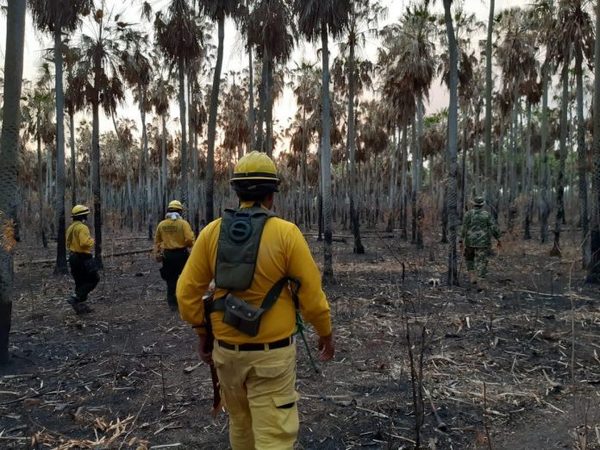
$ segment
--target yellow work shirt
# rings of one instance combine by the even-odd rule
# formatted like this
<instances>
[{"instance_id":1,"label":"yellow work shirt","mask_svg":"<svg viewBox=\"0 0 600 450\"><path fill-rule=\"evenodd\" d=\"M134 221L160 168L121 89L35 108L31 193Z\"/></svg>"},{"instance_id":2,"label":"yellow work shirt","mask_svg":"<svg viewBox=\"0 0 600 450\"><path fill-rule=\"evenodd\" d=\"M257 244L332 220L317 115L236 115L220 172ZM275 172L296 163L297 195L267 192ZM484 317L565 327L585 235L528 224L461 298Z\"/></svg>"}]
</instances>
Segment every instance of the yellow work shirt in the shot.
<instances>
[{"instance_id":1,"label":"yellow work shirt","mask_svg":"<svg viewBox=\"0 0 600 450\"><path fill-rule=\"evenodd\" d=\"M70 252L91 254L94 246L94 240L91 236L87 225L80 221L74 221L68 228L66 232L66 241L67 247Z\"/></svg>"},{"instance_id":2,"label":"yellow work shirt","mask_svg":"<svg viewBox=\"0 0 600 450\"><path fill-rule=\"evenodd\" d=\"M159 223L155 236L155 247L156 251L167 250L171 250L192 247L194 244L194 234L188 222L181 218L173 219L167 218Z\"/></svg>"},{"instance_id":3,"label":"yellow work shirt","mask_svg":"<svg viewBox=\"0 0 600 450\"><path fill-rule=\"evenodd\" d=\"M301 284L298 294L301 313L304 319L313 325L319 335L324 336L331 334L330 308L321 286L321 276L307 243L297 225L273 216L266 221L261 238L254 277L250 288L244 291L233 291L234 295L257 307L262 303L266 294L277 281L286 276L298 279ZM199 334L204 333L204 308L202 298L215 274L218 240L220 232L221 219L217 219L206 226L201 232L184 269L179 278L176 292L181 318L195 327ZM294 333L296 328L295 308L289 289L284 289L278 299L270 309L263 314L258 335L254 337L249 336L222 322L223 312L217 310L210 315L215 338L234 344L272 342L288 337ZM227 291L216 288L215 299L225 295ZM241 207L251 207L254 202L244 202Z\"/></svg>"}]
</instances>

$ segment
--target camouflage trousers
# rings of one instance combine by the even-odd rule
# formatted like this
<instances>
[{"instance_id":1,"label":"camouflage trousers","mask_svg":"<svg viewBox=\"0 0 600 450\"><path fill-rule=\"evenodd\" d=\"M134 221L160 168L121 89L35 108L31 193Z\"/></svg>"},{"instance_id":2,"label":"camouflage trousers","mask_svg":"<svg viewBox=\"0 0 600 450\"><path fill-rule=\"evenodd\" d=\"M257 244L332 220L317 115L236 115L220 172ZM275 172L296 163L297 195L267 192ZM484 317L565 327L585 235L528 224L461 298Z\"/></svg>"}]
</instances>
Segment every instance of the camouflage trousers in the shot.
<instances>
[{"instance_id":1,"label":"camouflage trousers","mask_svg":"<svg viewBox=\"0 0 600 450\"><path fill-rule=\"evenodd\" d=\"M466 265L468 271L476 271L479 277L484 277L487 275L488 258L489 254L489 248L465 247L464 254Z\"/></svg>"}]
</instances>

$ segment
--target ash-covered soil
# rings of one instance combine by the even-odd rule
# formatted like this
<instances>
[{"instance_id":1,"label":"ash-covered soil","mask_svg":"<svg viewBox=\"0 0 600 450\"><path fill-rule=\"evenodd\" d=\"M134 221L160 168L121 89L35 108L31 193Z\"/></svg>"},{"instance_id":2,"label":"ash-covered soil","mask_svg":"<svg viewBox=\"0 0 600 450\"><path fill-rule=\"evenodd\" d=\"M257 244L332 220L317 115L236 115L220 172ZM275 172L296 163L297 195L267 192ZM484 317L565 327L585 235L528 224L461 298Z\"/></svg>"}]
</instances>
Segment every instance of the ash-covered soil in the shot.
<instances>
[{"instance_id":1,"label":"ash-covered soil","mask_svg":"<svg viewBox=\"0 0 600 450\"><path fill-rule=\"evenodd\" d=\"M490 263L491 276L484 283L470 284L461 264L461 287L445 286L446 249L438 243L428 241L421 251L391 233L364 231L365 255L353 255L351 239L335 243L336 284L325 288L332 306L337 348L335 361L322 365L319 375L311 369L303 344L299 343L298 379L301 421L299 449L344 449L364 447L378 449L414 448L416 437L415 424L421 421L421 447L441 449L489 448L488 437L494 449L600 448L600 289L583 283L575 234L565 236L563 258L549 258L550 244L505 240L503 249ZM20 247L16 260L16 287L11 338L12 363L0 369L0 448L100 448L144 449L148 448L215 449L228 448L226 415L211 419L212 389L208 368L197 360L195 333L166 307L165 286L149 253L109 256L133 250L150 249L151 243L138 236L108 236L105 241L105 267L100 284L89 300L95 312L79 318L65 301L73 284L69 276L52 276L52 249L41 251L34 245ZM423 411L413 405L419 379L423 387ZM321 245L311 233L308 238L317 260L321 259ZM310 330L307 337L314 353L316 339Z\"/></svg>"}]
</instances>

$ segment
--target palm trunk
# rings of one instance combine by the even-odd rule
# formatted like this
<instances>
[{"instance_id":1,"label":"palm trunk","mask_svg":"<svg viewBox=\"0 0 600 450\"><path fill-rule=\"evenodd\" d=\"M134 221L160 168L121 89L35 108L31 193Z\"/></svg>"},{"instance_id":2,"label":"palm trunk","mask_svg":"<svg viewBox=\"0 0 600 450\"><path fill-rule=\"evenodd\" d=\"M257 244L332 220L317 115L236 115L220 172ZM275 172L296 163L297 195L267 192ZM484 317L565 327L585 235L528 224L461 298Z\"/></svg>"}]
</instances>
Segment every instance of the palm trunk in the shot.
<instances>
[{"instance_id":1,"label":"palm trunk","mask_svg":"<svg viewBox=\"0 0 600 450\"><path fill-rule=\"evenodd\" d=\"M330 77L329 70L328 35L326 22L321 22L321 29L322 57L322 114L321 118L322 124L321 147L321 169L323 204L324 258L323 279L326 282L333 282L334 277L332 257L332 209L331 160L330 131L331 126L329 88L329 81Z\"/></svg>"},{"instance_id":2,"label":"palm trunk","mask_svg":"<svg viewBox=\"0 0 600 450\"><path fill-rule=\"evenodd\" d=\"M264 151L264 120L266 109L266 95L267 73L267 67L268 65L266 52L263 52L261 74L261 80L259 86L259 104L257 121L256 140L256 147L253 149L260 151Z\"/></svg>"},{"instance_id":3,"label":"palm trunk","mask_svg":"<svg viewBox=\"0 0 600 450\"><path fill-rule=\"evenodd\" d=\"M254 99L254 81L252 47L250 43L248 43L249 84L249 99L248 120L248 124L250 135L249 142L250 148L245 150L248 152L255 148L255 122Z\"/></svg>"},{"instance_id":4,"label":"palm trunk","mask_svg":"<svg viewBox=\"0 0 600 450\"><path fill-rule=\"evenodd\" d=\"M181 147L180 160L181 172L180 183L181 201L185 204L188 200L188 187L187 183L188 179L188 158L186 120L185 82L185 64L182 56L178 61L179 91L180 127L181 125Z\"/></svg>"},{"instance_id":5,"label":"palm trunk","mask_svg":"<svg viewBox=\"0 0 600 450\"><path fill-rule=\"evenodd\" d=\"M168 176L167 171L166 137L166 118L164 113L161 116L162 125L161 142L161 172L162 176L161 197L161 213L163 214L166 212L167 204Z\"/></svg>"},{"instance_id":6,"label":"palm trunk","mask_svg":"<svg viewBox=\"0 0 600 450\"><path fill-rule=\"evenodd\" d=\"M272 123L273 121L272 117L273 113L273 66L274 62L267 48L265 49L267 65L266 77L265 94L265 151L269 157L272 157L273 149L273 127Z\"/></svg>"},{"instance_id":7,"label":"palm trunk","mask_svg":"<svg viewBox=\"0 0 600 450\"><path fill-rule=\"evenodd\" d=\"M466 164L468 131L467 120L467 116L468 110L463 116L463 133L461 155L461 174L460 178L461 180L460 201L458 213L458 219L462 222L463 217L465 209L466 201L466 197L468 188L467 183L467 177Z\"/></svg>"},{"instance_id":8,"label":"palm trunk","mask_svg":"<svg viewBox=\"0 0 600 450\"><path fill-rule=\"evenodd\" d=\"M302 169L304 204L304 223L308 230L312 227L311 218L311 209L313 206L312 197L312 193L309 189L308 176L307 157L308 149L306 144L307 140L306 107L303 107L302 144Z\"/></svg>"},{"instance_id":9,"label":"palm trunk","mask_svg":"<svg viewBox=\"0 0 600 450\"><path fill-rule=\"evenodd\" d=\"M389 188L388 218L386 229L387 232L393 232L395 227L396 209L396 195L398 171L397 167L399 159L399 155L401 150L400 139L400 129L394 129L393 132L394 140L392 150L390 155L391 161L391 170Z\"/></svg>"},{"instance_id":10,"label":"palm trunk","mask_svg":"<svg viewBox=\"0 0 600 450\"><path fill-rule=\"evenodd\" d=\"M408 128L406 124L403 126L402 139L402 158L401 175L402 173L401 184L401 238L407 241L407 196L407 165L408 143Z\"/></svg>"},{"instance_id":11,"label":"palm trunk","mask_svg":"<svg viewBox=\"0 0 600 450\"><path fill-rule=\"evenodd\" d=\"M47 249L48 245L46 234L46 231L44 213L43 178L43 161L41 147L40 124L40 119L38 116L37 121L37 149L38 171L38 199L39 221L40 233L43 247Z\"/></svg>"},{"instance_id":12,"label":"palm trunk","mask_svg":"<svg viewBox=\"0 0 600 450\"><path fill-rule=\"evenodd\" d=\"M56 197L55 201L57 232L57 248L56 265L54 271L55 274L67 274L66 246L65 223L65 159L64 136L64 104L63 77L62 35L60 26L55 28L54 35L54 54L55 76L56 118Z\"/></svg>"},{"instance_id":13,"label":"palm trunk","mask_svg":"<svg viewBox=\"0 0 600 450\"><path fill-rule=\"evenodd\" d=\"M561 79L562 83L562 92L560 118L560 142L559 165L556 186L556 217L554 233L554 241L551 255L556 256L561 256L560 243L561 226L565 218L564 197L564 185L565 167L567 152L568 116L568 91L569 57L570 53L569 44L565 43L563 53L563 66Z\"/></svg>"},{"instance_id":14,"label":"palm trunk","mask_svg":"<svg viewBox=\"0 0 600 450\"><path fill-rule=\"evenodd\" d=\"M492 150L492 91L493 87L492 70L492 45L494 16L495 0L490 0L490 9L487 29L486 52L486 78L485 97L486 101L485 106L485 163L486 169L490 171L484 173L487 200L490 203L492 188L492 176L491 172L492 168L491 162Z\"/></svg>"},{"instance_id":15,"label":"palm trunk","mask_svg":"<svg viewBox=\"0 0 600 450\"><path fill-rule=\"evenodd\" d=\"M458 90L458 57L457 44L455 38L451 8L451 0L444 0L444 10L449 52L449 86L450 96L448 118L448 188L447 195L449 230L449 243L448 268L447 281L449 285L458 285L457 246L456 247L458 222L457 211L457 144Z\"/></svg>"},{"instance_id":16,"label":"palm trunk","mask_svg":"<svg viewBox=\"0 0 600 450\"><path fill-rule=\"evenodd\" d=\"M145 189L145 198L143 210L148 229L148 239L152 241L153 234L150 205L151 203L151 189L150 166L150 162L148 146L148 142L146 124L146 112L145 108L146 98L145 88L140 87L140 111L142 131L142 160L143 164L142 171L140 172L140 179L142 182L143 192ZM141 178L144 175L145 179Z\"/></svg>"},{"instance_id":17,"label":"palm trunk","mask_svg":"<svg viewBox=\"0 0 600 450\"><path fill-rule=\"evenodd\" d=\"M525 187L524 191L527 199L527 202L525 206L524 231L524 239L527 240L531 239L531 233L530 229L531 221L531 215L533 203L533 192L532 194L533 186L533 164L531 148L532 117L532 107L531 102L527 101L527 118L526 141L526 164Z\"/></svg>"},{"instance_id":18,"label":"palm trunk","mask_svg":"<svg viewBox=\"0 0 600 450\"><path fill-rule=\"evenodd\" d=\"M348 110L347 146L350 162L349 160L350 183L349 192L350 220L354 241L353 252L357 254L364 254L365 251L361 241L360 230L360 225L357 211L355 205L355 190L358 186L358 181L356 177L356 168L355 121L354 114L355 80L355 49L354 40L351 40L349 52Z\"/></svg>"},{"instance_id":19,"label":"palm trunk","mask_svg":"<svg viewBox=\"0 0 600 450\"><path fill-rule=\"evenodd\" d=\"M71 203L74 207L77 203L77 195L76 191L77 187L76 164L75 132L74 117L74 112L70 107L69 112L70 134L70 142L71 164Z\"/></svg>"},{"instance_id":20,"label":"palm trunk","mask_svg":"<svg viewBox=\"0 0 600 450\"><path fill-rule=\"evenodd\" d=\"M0 136L0 210L0 225L3 230L14 230L16 218L17 166L19 150L19 134L21 117L20 110L20 104L22 80L26 0L13 0L8 3L6 27L6 43L5 47L3 120ZM4 245L0 245L0 365L9 362L9 339L11 324L12 302L14 275L12 244L9 239Z\"/></svg>"},{"instance_id":21,"label":"palm trunk","mask_svg":"<svg viewBox=\"0 0 600 450\"><path fill-rule=\"evenodd\" d=\"M594 104L593 123L593 157L594 165L592 178L591 217L590 256L590 262L588 266L588 273L586 281L593 283L600 283L600 70L595 70L594 75L593 106ZM600 67L600 33L597 32L595 38L595 44L594 67ZM600 0L596 1L596 30L600 30Z\"/></svg>"},{"instance_id":22,"label":"palm trunk","mask_svg":"<svg viewBox=\"0 0 600 450\"><path fill-rule=\"evenodd\" d=\"M550 212L550 208L548 196L548 181L549 177L548 156L547 142L548 132L548 67L543 64L541 73L542 79L542 106L541 129L542 168L542 181L540 201L540 239L542 243L546 243L548 232L548 220Z\"/></svg>"},{"instance_id":23,"label":"palm trunk","mask_svg":"<svg viewBox=\"0 0 600 450\"><path fill-rule=\"evenodd\" d=\"M585 269L589 263L590 259L588 240L589 227L588 216L587 177L586 170L587 160L586 156L585 129L583 99L583 55L580 41L575 44L575 59L576 65L575 69L576 79L576 97L577 119L577 140L578 162L578 182L579 192L580 222L582 230L582 240L581 244L582 254L582 264Z\"/></svg>"},{"instance_id":24,"label":"palm trunk","mask_svg":"<svg viewBox=\"0 0 600 450\"><path fill-rule=\"evenodd\" d=\"M94 211L95 252L95 260L99 267L103 268L102 255L102 226L101 203L100 166L99 124L99 104L101 68L101 57L96 50L94 57L94 97L92 103L93 120L92 125L92 150L91 158L92 184Z\"/></svg>"},{"instance_id":25,"label":"palm trunk","mask_svg":"<svg viewBox=\"0 0 600 450\"><path fill-rule=\"evenodd\" d=\"M218 49L211 94L208 128L208 145L207 158L206 181L206 223L208 224L214 220L214 154L216 134L216 127L218 107L218 101L221 71L222 67L223 57L224 29L224 16L221 15L218 19Z\"/></svg>"}]
</instances>

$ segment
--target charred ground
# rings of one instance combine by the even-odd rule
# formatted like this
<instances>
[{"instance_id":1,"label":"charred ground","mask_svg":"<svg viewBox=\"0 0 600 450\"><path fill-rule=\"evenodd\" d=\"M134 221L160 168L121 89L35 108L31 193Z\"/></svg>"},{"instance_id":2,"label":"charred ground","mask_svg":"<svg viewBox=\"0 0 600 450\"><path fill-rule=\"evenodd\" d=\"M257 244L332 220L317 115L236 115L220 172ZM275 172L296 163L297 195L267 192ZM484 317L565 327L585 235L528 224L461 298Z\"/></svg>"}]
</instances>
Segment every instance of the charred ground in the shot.
<instances>
[{"instance_id":1,"label":"charred ground","mask_svg":"<svg viewBox=\"0 0 600 450\"><path fill-rule=\"evenodd\" d=\"M423 447L440 449L489 448L488 433L494 449L600 448L600 290L584 284L573 239L563 244L568 250L561 259L547 257L552 245L509 240L491 264L492 274L486 284L468 285L463 267L460 287L448 288L444 284L445 247L431 242L420 252L391 234L366 232L367 255L353 256L351 242L335 242L337 285L325 287L331 302L338 346L335 361L322 366L320 375L311 370L303 345L299 345L298 389L300 393L301 432L298 449L341 449L363 447L387 449L413 448L415 437L415 416L407 335L410 339L416 369L423 348L424 423L421 430ZM227 448L226 417L210 418L212 389L207 368L197 362L194 332L166 307L164 284L147 252L110 257L131 250L150 248L146 239L128 236L108 237L102 282L91 297L92 314L77 318L65 301L72 280L52 276L52 267L37 248L21 247L16 259L16 296L11 337L12 363L0 371L0 448L161 448ZM307 237L318 258L320 247L312 234ZM315 346L315 336L309 335L311 347ZM438 411L439 420L434 417L432 403Z\"/></svg>"}]
</instances>

